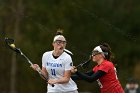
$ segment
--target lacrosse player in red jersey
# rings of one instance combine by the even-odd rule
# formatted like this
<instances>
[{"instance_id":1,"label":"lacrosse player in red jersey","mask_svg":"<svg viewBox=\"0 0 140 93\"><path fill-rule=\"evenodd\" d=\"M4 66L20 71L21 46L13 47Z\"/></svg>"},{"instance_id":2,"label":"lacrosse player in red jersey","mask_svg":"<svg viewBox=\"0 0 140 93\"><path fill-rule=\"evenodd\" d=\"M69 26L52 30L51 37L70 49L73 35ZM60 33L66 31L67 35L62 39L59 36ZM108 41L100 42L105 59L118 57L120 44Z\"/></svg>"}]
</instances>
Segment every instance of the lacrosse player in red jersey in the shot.
<instances>
[{"instance_id":1,"label":"lacrosse player in red jersey","mask_svg":"<svg viewBox=\"0 0 140 93\"><path fill-rule=\"evenodd\" d=\"M81 79L85 80L89 82L92 82L96 80L98 83L100 87L101 91L101 93L124 93L124 91L117 77L116 70L116 69L112 62L110 62L111 54L111 50L110 46L106 43L103 44L98 46L93 49L92 54L92 58L91 58L93 62L96 62L97 64L93 69L92 71L88 73L84 73L77 71L76 67L73 67L71 70L71 72L76 73L77 77L79 77Z\"/></svg>"}]
</instances>

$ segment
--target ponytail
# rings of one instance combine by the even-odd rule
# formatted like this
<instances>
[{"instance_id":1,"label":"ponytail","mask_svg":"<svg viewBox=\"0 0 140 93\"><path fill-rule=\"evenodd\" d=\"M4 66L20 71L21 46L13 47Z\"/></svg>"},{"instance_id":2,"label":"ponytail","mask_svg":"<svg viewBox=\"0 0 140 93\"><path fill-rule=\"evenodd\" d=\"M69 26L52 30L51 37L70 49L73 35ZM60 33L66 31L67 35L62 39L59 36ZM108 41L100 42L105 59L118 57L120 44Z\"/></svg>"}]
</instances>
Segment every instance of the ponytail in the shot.
<instances>
[{"instance_id":1,"label":"ponytail","mask_svg":"<svg viewBox=\"0 0 140 93\"><path fill-rule=\"evenodd\" d=\"M112 57L112 54L111 49L109 45L110 44L104 43L100 45L101 48L104 53L105 57L106 60L110 61Z\"/></svg>"},{"instance_id":2,"label":"ponytail","mask_svg":"<svg viewBox=\"0 0 140 93\"><path fill-rule=\"evenodd\" d=\"M55 36L60 35L64 34L63 33L63 30L62 29L58 29Z\"/></svg>"}]
</instances>

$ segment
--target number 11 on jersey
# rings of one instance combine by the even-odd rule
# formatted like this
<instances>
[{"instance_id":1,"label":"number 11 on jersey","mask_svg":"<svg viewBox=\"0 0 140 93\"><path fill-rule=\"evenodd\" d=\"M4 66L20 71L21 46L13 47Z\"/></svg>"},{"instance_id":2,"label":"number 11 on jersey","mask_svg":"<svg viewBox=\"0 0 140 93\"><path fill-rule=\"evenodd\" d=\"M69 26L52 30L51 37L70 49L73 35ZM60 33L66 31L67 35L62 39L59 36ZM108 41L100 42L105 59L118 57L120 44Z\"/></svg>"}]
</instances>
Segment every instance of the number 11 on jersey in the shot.
<instances>
[{"instance_id":1,"label":"number 11 on jersey","mask_svg":"<svg viewBox=\"0 0 140 93\"><path fill-rule=\"evenodd\" d=\"M55 69L51 69L51 71L52 75L56 76L56 74Z\"/></svg>"}]
</instances>

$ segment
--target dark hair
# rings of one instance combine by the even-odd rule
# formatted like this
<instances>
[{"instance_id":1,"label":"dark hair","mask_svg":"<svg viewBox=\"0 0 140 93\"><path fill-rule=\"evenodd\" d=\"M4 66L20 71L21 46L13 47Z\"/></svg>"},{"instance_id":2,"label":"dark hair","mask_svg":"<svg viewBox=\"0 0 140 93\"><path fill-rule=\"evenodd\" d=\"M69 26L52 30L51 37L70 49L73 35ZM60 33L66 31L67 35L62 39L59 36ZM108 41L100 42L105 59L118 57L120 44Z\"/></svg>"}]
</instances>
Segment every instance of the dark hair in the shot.
<instances>
[{"instance_id":1,"label":"dark hair","mask_svg":"<svg viewBox=\"0 0 140 93\"><path fill-rule=\"evenodd\" d=\"M136 79L132 78L129 78L128 81L129 84L137 84L138 83Z\"/></svg>"},{"instance_id":2,"label":"dark hair","mask_svg":"<svg viewBox=\"0 0 140 93\"><path fill-rule=\"evenodd\" d=\"M55 36L60 35L64 34L63 33L63 30L62 29L58 29Z\"/></svg>"},{"instance_id":3,"label":"dark hair","mask_svg":"<svg viewBox=\"0 0 140 93\"><path fill-rule=\"evenodd\" d=\"M105 59L110 61L112 57L112 54L111 49L109 45L110 44L104 43L100 45L100 47L104 53L105 57Z\"/></svg>"}]
</instances>

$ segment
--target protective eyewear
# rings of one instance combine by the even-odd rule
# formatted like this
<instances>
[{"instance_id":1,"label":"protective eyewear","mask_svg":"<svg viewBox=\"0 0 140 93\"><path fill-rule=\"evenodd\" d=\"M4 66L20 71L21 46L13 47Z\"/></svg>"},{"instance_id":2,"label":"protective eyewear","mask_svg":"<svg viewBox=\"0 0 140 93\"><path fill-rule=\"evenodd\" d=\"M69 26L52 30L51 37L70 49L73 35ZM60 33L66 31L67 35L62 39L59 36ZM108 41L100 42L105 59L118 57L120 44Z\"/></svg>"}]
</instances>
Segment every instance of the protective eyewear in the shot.
<instances>
[{"instance_id":1,"label":"protective eyewear","mask_svg":"<svg viewBox=\"0 0 140 93\"><path fill-rule=\"evenodd\" d=\"M58 40L57 40L53 43L57 43L58 45L61 44L66 44L66 41Z\"/></svg>"},{"instance_id":2,"label":"protective eyewear","mask_svg":"<svg viewBox=\"0 0 140 93\"><path fill-rule=\"evenodd\" d=\"M97 51L96 51L92 51L92 56L96 56L97 55L102 53Z\"/></svg>"}]
</instances>

